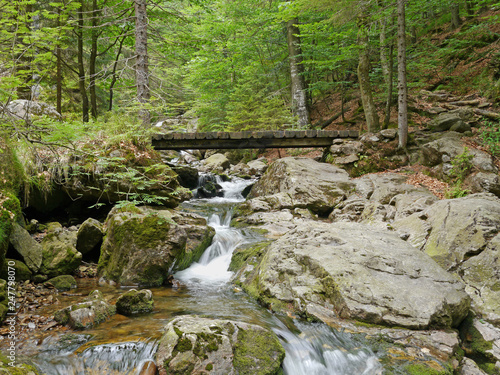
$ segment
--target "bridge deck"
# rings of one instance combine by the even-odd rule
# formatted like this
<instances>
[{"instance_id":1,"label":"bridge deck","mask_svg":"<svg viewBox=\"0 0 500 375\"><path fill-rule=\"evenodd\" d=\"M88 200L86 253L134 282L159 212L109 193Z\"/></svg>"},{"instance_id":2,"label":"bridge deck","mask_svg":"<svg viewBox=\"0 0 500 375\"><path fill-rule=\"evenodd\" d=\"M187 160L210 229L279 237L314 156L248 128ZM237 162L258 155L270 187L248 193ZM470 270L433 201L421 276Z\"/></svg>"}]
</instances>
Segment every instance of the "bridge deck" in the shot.
<instances>
[{"instance_id":1,"label":"bridge deck","mask_svg":"<svg viewBox=\"0 0 500 375\"><path fill-rule=\"evenodd\" d=\"M211 132L189 133L177 133L155 134L152 140L152 144L155 149L160 150L168 149L172 150L195 149L252 149L275 148L325 147L332 145L334 139L341 138L358 138L358 131L352 130L327 131L321 130L303 130L301 131L253 131L231 132Z\"/></svg>"}]
</instances>

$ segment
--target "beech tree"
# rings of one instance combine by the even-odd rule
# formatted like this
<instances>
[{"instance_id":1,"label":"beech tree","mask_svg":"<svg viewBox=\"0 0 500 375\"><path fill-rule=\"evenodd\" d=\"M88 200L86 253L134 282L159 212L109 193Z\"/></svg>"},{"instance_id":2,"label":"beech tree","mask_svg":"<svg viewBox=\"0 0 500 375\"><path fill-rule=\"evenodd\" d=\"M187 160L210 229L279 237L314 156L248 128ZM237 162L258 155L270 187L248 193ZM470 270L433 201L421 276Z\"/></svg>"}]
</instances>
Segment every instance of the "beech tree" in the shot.
<instances>
[{"instance_id":1,"label":"beech tree","mask_svg":"<svg viewBox=\"0 0 500 375\"><path fill-rule=\"evenodd\" d=\"M148 36L147 31L148 21L146 4L147 6L147 0L135 0L135 45L136 59L135 70L137 94L137 101L142 104L146 104L150 98L149 76L148 55ZM141 118L144 125L148 126L150 123L150 114L148 109L142 108L139 112Z\"/></svg>"},{"instance_id":2,"label":"beech tree","mask_svg":"<svg viewBox=\"0 0 500 375\"><path fill-rule=\"evenodd\" d=\"M406 0L397 0L397 7L398 29L398 126L399 140L398 144L400 148L405 148L407 143L408 131L407 91L406 60L406 25L405 6Z\"/></svg>"},{"instance_id":3,"label":"beech tree","mask_svg":"<svg viewBox=\"0 0 500 375\"><path fill-rule=\"evenodd\" d=\"M309 116L309 112L307 99L306 86L304 75L304 70L300 37L299 23L298 18L295 17L287 22L287 40L289 55L291 86L291 104L294 115L296 115L298 119L298 125L300 128L304 128L308 126L310 121Z\"/></svg>"}]
</instances>

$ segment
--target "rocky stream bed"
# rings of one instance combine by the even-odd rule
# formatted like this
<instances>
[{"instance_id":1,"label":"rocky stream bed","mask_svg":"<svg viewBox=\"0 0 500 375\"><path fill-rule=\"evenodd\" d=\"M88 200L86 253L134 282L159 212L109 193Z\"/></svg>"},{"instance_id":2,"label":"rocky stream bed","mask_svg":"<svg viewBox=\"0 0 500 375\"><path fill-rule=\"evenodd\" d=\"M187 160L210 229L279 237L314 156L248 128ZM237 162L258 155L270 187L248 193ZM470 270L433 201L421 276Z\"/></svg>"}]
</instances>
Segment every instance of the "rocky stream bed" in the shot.
<instances>
[{"instance_id":1,"label":"rocky stream bed","mask_svg":"<svg viewBox=\"0 0 500 375\"><path fill-rule=\"evenodd\" d=\"M6 263L16 269L18 288L16 299L17 326L16 360L18 373L75 374L99 373L140 374L450 374L500 374L500 205L497 167L490 155L478 149L470 150L475 171L468 179L472 194L456 199L440 199L426 183L412 183L410 171L400 168L392 172L368 174L353 179L346 170L353 167L362 151L376 142L391 143L396 132L381 131L356 141L333 145L330 152L337 160L337 165L299 157L285 157L267 165L264 159L234 166L224 155L216 154L200 162L187 159L194 156L185 153L172 167L186 187L193 189L195 197L176 208L118 205L111 209L105 218L83 220L75 226L33 221L28 229L16 223L12 232ZM459 132L416 135L421 145L404 157L446 174L454 158L464 152L466 146ZM9 355L9 325L0 328L2 353ZM15 373L6 356L0 373Z\"/></svg>"}]
</instances>

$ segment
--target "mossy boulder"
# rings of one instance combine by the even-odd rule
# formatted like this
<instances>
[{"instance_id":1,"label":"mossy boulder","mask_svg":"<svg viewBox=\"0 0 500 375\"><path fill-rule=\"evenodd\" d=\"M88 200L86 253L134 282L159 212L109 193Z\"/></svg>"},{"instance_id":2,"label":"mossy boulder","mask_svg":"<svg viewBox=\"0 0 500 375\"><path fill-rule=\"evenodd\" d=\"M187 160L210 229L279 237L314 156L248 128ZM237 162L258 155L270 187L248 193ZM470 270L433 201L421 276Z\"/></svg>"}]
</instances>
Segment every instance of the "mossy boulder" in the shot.
<instances>
[{"instance_id":1,"label":"mossy boulder","mask_svg":"<svg viewBox=\"0 0 500 375\"><path fill-rule=\"evenodd\" d=\"M496 374L500 373L499 369L494 367L500 362L500 329L474 316L473 314L469 314L460 327L460 335L462 343L462 348L466 356L472 358L482 370L489 374Z\"/></svg>"},{"instance_id":2,"label":"mossy boulder","mask_svg":"<svg viewBox=\"0 0 500 375\"><path fill-rule=\"evenodd\" d=\"M12 246L23 259L25 264L29 267L31 271L36 272L38 271L41 265L43 257L43 250L41 244L39 243L33 238L31 236L27 230L17 223L13 223L12 230L10 236L10 243Z\"/></svg>"},{"instance_id":3,"label":"mossy boulder","mask_svg":"<svg viewBox=\"0 0 500 375\"><path fill-rule=\"evenodd\" d=\"M39 270L39 274L44 274L51 277L70 274L76 270L81 263L82 255L76 248L76 231L71 231L63 228L61 224L55 222L48 225L47 233L42 242L42 263Z\"/></svg>"},{"instance_id":4,"label":"mossy boulder","mask_svg":"<svg viewBox=\"0 0 500 375\"><path fill-rule=\"evenodd\" d=\"M248 198L261 197L275 209L282 209L307 208L317 214L324 216L328 215L338 203L343 200L355 190L355 183L350 180L346 171L330 164L317 162L311 159L303 158L286 157L273 162L262 177L252 188Z\"/></svg>"},{"instance_id":5,"label":"mossy boulder","mask_svg":"<svg viewBox=\"0 0 500 375\"><path fill-rule=\"evenodd\" d=\"M0 190L0 269L4 266L5 258L9 244L9 241L13 226L18 219L22 217L19 200L11 193Z\"/></svg>"},{"instance_id":6,"label":"mossy boulder","mask_svg":"<svg viewBox=\"0 0 500 375\"><path fill-rule=\"evenodd\" d=\"M121 163L115 160L116 165L112 168L105 168L99 173L95 173L94 160L83 166L83 171L93 172L76 174L62 186L64 192L73 197L78 196L80 201L92 204L96 202L114 203L129 199L131 195L156 197L165 207L176 208L180 202L190 199L192 196L189 190L181 188L177 179L177 175L169 166L159 163L144 167L136 164L133 152L131 156L123 155ZM123 164L127 165L126 170ZM110 184L110 180L115 181Z\"/></svg>"},{"instance_id":7,"label":"mossy boulder","mask_svg":"<svg viewBox=\"0 0 500 375\"><path fill-rule=\"evenodd\" d=\"M25 281L31 279L32 273L28 267L22 261L6 258L4 265L0 271L0 279L8 279L9 271L14 269L15 274L15 278L17 282Z\"/></svg>"},{"instance_id":8,"label":"mossy boulder","mask_svg":"<svg viewBox=\"0 0 500 375\"><path fill-rule=\"evenodd\" d=\"M156 357L159 373L180 374L196 374L200 373L215 374L241 374L274 375L280 373L285 352L276 335L271 331L255 325L226 320L201 318L194 316L181 316L170 321L165 328L165 332L160 341Z\"/></svg>"},{"instance_id":9,"label":"mossy boulder","mask_svg":"<svg viewBox=\"0 0 500 375\"><path fill-rule=\"evenodd\" d=\"M99 260L98 273L105 279L125 285L158 286L164 284L173 271L185 269L193 262L198 260L204 251L210 244L215 233L214 229L207 226L205 219L195 214L186 213L163 209L156 209L145 207L126 206L128 207L115 208L110 212L106 221L107 233L101 248L101 255Z\"/></svg>"},{"instance_id":10,"label":"mossy boulder","mask_svg":"<svg viewBox=\"0 0 500 375\"><path fill-rule=\"evenodd\" d=\"M89 253L102 243L103 237L103 226L97 219L90 218L83 222L77 232L76 249L83 255Z\"/></svg>"},{"instance_id":11,"label":"mossy boulder","mask_svg":"<svg viewBox=\"0 0 500 375\"><path fill-rule=\"evenodd\" d=\"M44 283L45 286L52 286L58 290L61 291L66 291L72 289L77 288L77 284L75 279L73 276L69 275L61 275L50 279L45 282Z\"/></svg>"},{"instance_id":12,"label":"mossy boulder","mask_svg":"<svg viewBox=\"0 0 500 375\"><path fill-rule=\"evenodd\" d=\"M128 316L137 314L146 313L153 311L153 295L151 291L146 289L140 290L132 289L127 292L121 295L117 300L116 305L117 313Z\"/></svg>"},{"instance_id":13,"label":"mossy boulder","mask_svg":"<svg viewBox=\"0 0 500 375\"><path fill-rule=\"evenodd\" d=\"M116 307L105 301L101 291L96 290L91 292L84 302L72 305L58 311L54 314L54 318L58 323L69 326L74 329L79 329L79 330L92 328L103 322L116 313Z\"/></svg>"},{"instance_id":14,"label":"mossy boulder","mask_svg":"<svg viewBox=\"0 0 500 375\"><path fill-rule=\"evenodd\" d=\"M265 249L258 266L237 274L237 278L245 290L272 309L307 315L309 310L313 307L327 311L332 315L385 326L398 326L412 329L443 328L455 327L466 317L470 304L470 298L465 292L465 286L459 279L443 270L429 257L401 239L394 233L371 226L355 223L336 223L310 222L291 230Z\"/></svg>"}]
</instances>

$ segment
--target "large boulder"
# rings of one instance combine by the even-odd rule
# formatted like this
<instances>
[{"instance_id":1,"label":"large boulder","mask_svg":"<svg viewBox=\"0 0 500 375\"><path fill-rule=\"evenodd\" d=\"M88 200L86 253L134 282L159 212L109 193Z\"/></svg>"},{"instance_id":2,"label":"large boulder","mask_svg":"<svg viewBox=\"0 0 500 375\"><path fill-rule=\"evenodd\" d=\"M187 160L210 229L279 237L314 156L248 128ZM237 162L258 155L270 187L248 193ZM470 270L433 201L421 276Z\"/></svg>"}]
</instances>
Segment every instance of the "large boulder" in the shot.
<instances>
[{"instance_id":1,"label":"large boulder","mask_svg":"<svg viewBox=\"0 0 500 375\"><path fill-rule=\"evenodd\" d=\"M500 284L498 280L500 269L499 253L500 245L500 199L490 194L483 193L471 195L463 198L439 201L422 211L395 221L391 225L415 247L424 251L445 269L458 274L466 285L466 291L471 296L473 309L481 316L489 321L500 324Z\"/></svg>"},{"instance_id":2,"label":"large boulder","mask_svg":"<svg viewBox=\"0 0 500 375\"><path fill-rule=\"evenodd\" d=\"M273 375L279 373L285 352L276 335L271 331L255 325L227 320L200 318L195 316L181 316L170 321L165 328L165 332L160 341L156 357L160 375L171 374L208 374Z\"/></svg>"},{"instance_id":3,"label":"large boulder","mask_svg":"<svg viewBox=\"0 0 500 375\"><path fill-rule=\"evenodd\" d=\"M340 317L354 319L370 323L416 329L456 327L466 316L470 305L470 300L463 285L457 277L446 272L429 257L398 237L395 233L356 223L338 223L330 224L317 222L306 224L290 231L282 237L269 245L257 267L243 267L236 277L247 291L272 308L281 310L291 306L300 313L306 313L313 305L326 309Z\"/></svg>"},{"instance_id":4,"label":"large boulder","mask_svg":"<svg viewBox=\"0 0 500 375\"><path fill-rule=\"evenodd\" d=\"M78 230L77 234L76 249L83 255L91 252L102 242L103 238L103 226L98 220L90 218L84 221Z\"/></svg>"},{"instance_id":5,"label":"large boulder","mask_svg":"<svg viewBox=\"0 0 500 375\"><path fill-rule=\"evenodd\" d=\"M419 150L421 163L426 166L432 167L442 163L448 165L447 169L451 168L451 161L460 155L462 155L467 151L472 157L471 163L478 169L485 172L498 172L498 170L494 163L492 156L485 152L480 150L466 147L463 142L460 133L451 131L444 133L436 139L422 145Z\"/></svg>"},{"instance_id":6,"label":"large boulder","mask_svg":"<svg viewBox=\"0 0 500 375\"><path fill-rule=\"evenodd\" d=\"M94 327L103 322L116 313L116 307L105 301L101 291L95 290L89 294L89 295L84 302L72 305L58 311L54 314L54 318L58 323L69 326L74 329L88 329Z\"/></svg>"},{"instance_id":7,"label":"large boulder","mask_svg":"<svg viewBox=\"0 0 500 375\"><path fill-rule=\"evenodd\" d=\"M81 263L82 255L76 248L76 241L77 235L76 231L72 231L63 228L60 223L55 222L48 225L47 233L42 242L42 263L38 273L52 277L70 274L77 269Z\"/></svg>"},{"instance_id":8,"label":"large boulder","mask_svg":"<svg viewBox=\"0 0 500 375\"><path fill-rule=\"evenodd\" d=\"M41 116L46 116L50 117L54 119L60 119L62 116L58 113L54 107L46 103L38 101L34 101L23 99L18 99L12 101L8 103L5 113L12 116L16 119L31 119L32 115Z\"/></svg>"},{"instance_id":9,"label":"large boulder","mask_svg":"<svg viewBox=\"0 0 500 375\"><path fill-rule=\"evenodd\" d=\"M174 271L185 269L193 262L198 260L204 251L210 244L216 230L206 225L205 219L195 214L179 212L163 209L156 209L145 207L126 206L112 209L106 221L107 233L101 249L101 256L99 260L98 272L104 279L126 285L158 286L164 284Z\"/></svg>"},{"instance_id":10,"label":"large boulder","mask_svg":"<svg viewBox=\"0 0 500 375\"><path fill-rule=\"evenodd\" d=\"M415 213L392 224L403 235L408 236L408 240L411 244L424 251L446 270L453 270L470 257L476 255L485 249L489 242L500 230L500 199L490 194L480 193L457 199L450 199L438 201L423 211Z\"/></svg>"},{"instance_id":11,"label":"large boulder","mask_svg":"<svg viewBox=\"0 0 500 375\"><path fill-rule=\"evenodd\" d=\"M311 159L303 158L286 157L278 160L271 164L264 175L252 188L248 198L261 197L270 203L274 209L280 209L307 208L314 212L323 216L328 215L337 204L354 191L356 185L350 180L346 171L330 164L317 162Z\"/></svg>"},{"instance_id":12,"label":"large boulder","mask_svg":"<svg viewBox=\"0 0 500 375\"><path fill-rule=\"evenodd\" d=\"M466 121L470 120L473 116L473 111L469 108L459 108L459 109L447 112L440 113L434 119L429 122L429 127L432 132L443 132L448 130L452 130L459 129L465 131L470 130L470 125L467 127Z\"/></svg>"},{"instance_id":13,"label":"large boulder","mask_svg":"<svg viewBox=\"0 0 500 375\"><path fill-rule=\"evenodd\" d=\"M500 234L497 234L488 244L484 250L479 255L471 257L462 263L458 271L466 285L466 289L468 293L472 298L474 310L485 319L495 324L500 325L500 280L498 276L500 273Z\"/></svg>"},{"instance_id":14,"label":"large boulder","mask_svg":"<svg viewBox=\"0 0 500 375\"><path fill-rule=\"evenodd\" d=\"M0 279L8 280L10 273L11 275L13 270L15 279L18 283L19 282L30 280L32 276L32 273L26 264L18 260L10 259L6 258L4 266L0 270Z\"/></svg>"},{"instance_id":15,"label":"large boulder","mask_svg":"<svg viewBox=\"0 0 500 375\"><path fill-rule=\"evenodd\" d=\"M62 275L50 279L45 282L44 281L44 286L48 287L51 286L55 288L59 291L66 291L72 289L77 288L77 284L76 281L73 276L69 275Z\"/></svg>"},{"instance_id":16,"label":"large boulder","mask_svg":"<svg viewBox=\"0 0 500 375\"><path fill-rule=\"evenodd\" d=\"M153 296L151 291L146 289L139 290L131 289L125 293L120 296L117 300L116 304L116 308L118 313L127 316L136 314L147 313L151 312L153 309Z\"/></svg>"},{"instance_id":17,"label":"large boulder","mask_svg":"<svg viewBox=\"0 0 500 375\"><path fill-rule=\"evenodd\" d=\"M203 161L202 163L206 171L217 172L222 172L230 167L230 162L226 156L225 155L216 153L216 154L212 155Z\"/></svg>"},{"instance_id":18,"label":"large boulder","mask_svg":"<svg viewBox=\"0 0 500 375\"><path fill-rule=\"evenodd\" d=\"M38 271L42 263L42 254L43 250L41 245L34 239L30 235L27 230L18 224L14 222L11 233L9 241L13 248L20 254L24 261L31 271L36 272Z\"/></svg>"}]
</instances>

